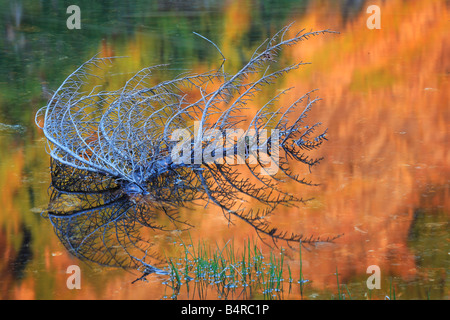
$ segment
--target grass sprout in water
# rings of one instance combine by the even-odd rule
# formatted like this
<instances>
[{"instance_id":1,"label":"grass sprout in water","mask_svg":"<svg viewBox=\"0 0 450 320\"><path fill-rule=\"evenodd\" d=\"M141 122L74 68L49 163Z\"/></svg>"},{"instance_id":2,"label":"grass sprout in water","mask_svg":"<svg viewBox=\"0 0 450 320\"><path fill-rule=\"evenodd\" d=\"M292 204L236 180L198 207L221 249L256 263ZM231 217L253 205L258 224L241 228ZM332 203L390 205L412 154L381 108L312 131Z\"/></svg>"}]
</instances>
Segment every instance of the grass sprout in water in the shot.
<instances>
[{"instance_id":1,"label":"grass sprout in water","mask_svg":"<svg viewBox=\"0 0 450 320\"><path fill-rule=\"evenodd\" d=\"M165 283L170 293L166 293L163 298L168 299L176 299L181 292L185 292L190 299L205 299L209 298L222 299L250 299L254 298L273 299L282 299L285 291L291 292L294 281L290 267L285 260L285 251L282 247L279 253L272 251L268 254L264 254L256 241L251 239L245 240L241 250L237 250L233 240L228 241L223 247L209 245L204 241L200 241L195 245L191 239L189 243L181 242L182 250L177 258L168 258L168 268L169 278ZM302 286L308 281L302 278L297 282ZM284 277L287 272L290 277Z\"/></svg>"}]
</instances>

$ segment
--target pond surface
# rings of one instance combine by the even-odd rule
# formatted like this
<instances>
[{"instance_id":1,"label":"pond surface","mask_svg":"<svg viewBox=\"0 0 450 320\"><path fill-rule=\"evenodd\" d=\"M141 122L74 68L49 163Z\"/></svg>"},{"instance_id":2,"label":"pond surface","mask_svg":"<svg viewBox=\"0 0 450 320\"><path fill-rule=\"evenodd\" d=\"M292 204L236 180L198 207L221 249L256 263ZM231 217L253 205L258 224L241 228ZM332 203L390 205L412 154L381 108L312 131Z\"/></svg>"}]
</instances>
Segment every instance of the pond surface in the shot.
<instances>
[{"instance_id":1,"label":"pond surface","mask_svg":"<svg viewBox=\"0 0 450 320\"><path fill-rule=\"evenodd\" d=\"M0 179L0 295L2 299L161 299L170 295L164 275L149 275L146 282L133 282L140 273L81 260L71 255L57 236L51 223L42 213L49 206L50 162L42 132L34 123L36 112L74 69L97 53L101 56L128 56L116 63L118 77L105 87L116 88L137 71L150 65L169 64L165 80L185 71L201 72L220 67L221 57L212 45L192 33L197 32L213 40L226 56L225 70L234 70L243 64L262 41L289 23L295 22L293 29L335 30L341 33L315 37L289 49L279 58L291 62L311 62L275 82L278 89L293 87L297 95L316 89L321 100L308 116L328 127L328 140L317 153L325 159L310 172L306 170L304 176L320 186L290 185L290 192L312 200L298 207L279 208L270 221L280 229L323 238L343 234L336 241L309 246L300 252L281 243L269 246L260 241L251 226L239 220L229 223L220 210L211 206L181 213L193 227L188 231L154 232L150 229L142 231L160 257L180 257L180 241L207 244L213 249L232 242L236 252L242 253L247 240L251 238L264 253L283 254L293 278L308 280L301 292L296 284L281 296L285 299L334 299L344 293L354 299L383 299L387 297L399 299L449 299L449 184L450 180L449 127L449 72L450 68L449 5L445 0L381 2L381 30L367 28L367 3L363 1L142 1L98 3L91 1L77 1L81 11L81 30L68 30L66 9L64 1L2 1L0 5ZM67 288L67 267L78 265L81 271L81 290ZM368 266L377 265L381 273L381 288L369 290L366 284ZM244 298L264 298L261 292L247 293ZM199 298L181 290L178 298ZM210 289L208 298L215 299L219 296Z\"/></svg>"}]
</instances>

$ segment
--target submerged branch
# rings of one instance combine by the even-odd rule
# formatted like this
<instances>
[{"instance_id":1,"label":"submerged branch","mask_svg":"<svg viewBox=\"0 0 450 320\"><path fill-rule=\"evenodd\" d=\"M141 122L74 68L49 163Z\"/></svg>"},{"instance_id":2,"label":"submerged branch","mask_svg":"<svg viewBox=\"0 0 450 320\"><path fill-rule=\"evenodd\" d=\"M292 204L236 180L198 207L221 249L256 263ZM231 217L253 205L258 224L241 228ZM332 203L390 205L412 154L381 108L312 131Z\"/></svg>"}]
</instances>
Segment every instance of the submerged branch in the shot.
<instances>
[{"instance_id":1,"label":"submerged branch","mask_svg":"<svg viewBox=\"0 0 450 320\"><path fill-rule=\"evenodd\" d=\"M326 131L317 132L320 122L307 126L305 121L310 110L319 100L311 91L294 100L290 105L273 110L281 96L291 92L291 88L282 91L268 100L256 113L252 119L247 119L242 111L262 90L275 84L277 79L302 66L302 62L280 68L275 60L283 48L297 44L313 36L334 32L329 30L305 32L301 31L290 38L286 38L291 26L287 26L259 46L245 65L233 75L226 74L222 68L200 74L183 74L173 79L151 85L151 76L156 66L141 69L118 90L109 92L92 89L88 95L82 91L96 71L111 63L113 58L93 57L78 68L63 82L45 107L36 113L36 124L43 118L42 129L47 139L47 150L55 163L53 184L59 193L72 194L93 193L110 196L108 201L88 197L95 208L78 208L73 221L83 216L92 216L95 210L109 211L107 224L99 224L104 217L94 223L97 228L87 230L88 234L82 243L67 245L74 250L87 243L99 248L100 243L109 247L113 238L104 237L100 242L91 240L96 233L104 234L107 226L123 227L132 212L141 225L164 230L162 226L153 225L146 218L156 210L165 213L174 224L189 225L187 221L179 221L176 214L178 208L200 203L217 205L227 218L236 217L250 224L259 235L289 242L313 243L323 240L279 230L264 219L280 205L290 206L307 201L282 189L283 182L291 180L306 185L315 185L300 176L296 171L303 166L309 170L320 162L321 158L312 158L306 153L318 149L327 138ZM138 242L138 234L132 241L127 232L131 232L131 225L125 224L117 240L125 249L127 241ZM66 230L59 226L65 220L53 212L51 216L57 230ZM225 57L217 45L206 37L196 34L213 45L225 61ZM248 127L238 127L247 121ZM336 236L324 240L333 241ZM114 259L110 253L107 259ZM122 203L116 208L117 201Z\"/></svg>"}]
</instances>

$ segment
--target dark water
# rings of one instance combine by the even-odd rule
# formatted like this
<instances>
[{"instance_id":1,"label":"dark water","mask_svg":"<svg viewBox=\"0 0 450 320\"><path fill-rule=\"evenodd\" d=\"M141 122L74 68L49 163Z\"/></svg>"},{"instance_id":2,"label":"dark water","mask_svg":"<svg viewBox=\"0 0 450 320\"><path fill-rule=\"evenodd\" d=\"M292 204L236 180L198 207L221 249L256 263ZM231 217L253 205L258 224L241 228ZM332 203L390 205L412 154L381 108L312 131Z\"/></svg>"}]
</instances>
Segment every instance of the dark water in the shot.
<instances>
[{"instance_id":1,"label":"dark water","mask_svg":"<svg viewBox=\"0 0 450 320\"><path fill-rule=\"evenodd\" d=\"M164 286L158 277L149 278L150 283L130 284L137 276L123 270L86 263L70 255L56 235L51 224L40 214L49 204L50 164L42 132L34 125L35 113L75 68L98 52L102 56L128 56L116 62L117 77L105 86L109 89L115 88L141 68L168 62L166 80L184 71L200 72L219 67L221 60L215 48L191 32L195 31L215 41L227 58L226 67L233 70L245 62L259 43L288 23L295 22L294 28L338 30L340 35L314 38L288 51L283 57L290 61L308 61L312 63L276 83L283 88L295 86L300 93L317 88L323 101L311 116L329 127L330 140L320 152L326 160L308 176L322 185L311 190L292 185L292 190L315 198L304 207L283 209L276 213L274 220L282 227L306 234L324 235L345 234L332 244L322 244L301 253L303 273L310 280L304 296L309 299L330 299L336 296L336 269L341 284L345 284L354 299L383 299L394 287L397 299L448 299L449 245L449 93L449 35L448 4L444 1L400 1L380 2L382 29L373 31L366 27L368 2L363 1L204 1L111 1L107 2L77 1L81 11L81 30L69 30L66 26L68 3L63 1L0 1L0 221L0 292L2 299L59 299L63 298L110 299L161 299ZM252 228L238 222L230 227L218 209L198 209L188 217L195 228L189 232L193 240L223 243L233 239L237 248L246 239L255 237ZM149 235L158 251L170 255L178 252L173 240L186 234L178 232L155 236L150 231ZM82 290L68 290L66 268L71 265L79 265L82 271ZM371 265L380 266L382 280L382 289L368 291L366 268ZM287 259L293 271L299 269L299 253L294 250ZM294 299L300 298L297 291L284 297Z\"/></svg>"}]
</instances>

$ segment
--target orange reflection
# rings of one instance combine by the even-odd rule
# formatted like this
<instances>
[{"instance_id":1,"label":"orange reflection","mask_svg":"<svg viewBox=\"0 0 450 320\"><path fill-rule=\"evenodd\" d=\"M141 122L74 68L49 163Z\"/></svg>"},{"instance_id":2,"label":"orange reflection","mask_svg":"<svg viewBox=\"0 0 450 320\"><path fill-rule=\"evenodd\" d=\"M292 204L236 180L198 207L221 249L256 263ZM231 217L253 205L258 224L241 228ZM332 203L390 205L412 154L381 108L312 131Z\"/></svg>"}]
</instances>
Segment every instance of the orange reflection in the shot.
<instances>
[{"instance_id":1,"label":"orange reflection","mask_svg":"<svg viewBox=\"0 0 450 320\"><path fill-rule=\"evenodd\" d=\"M313 112L313 117L328 124L330 141L322 150L327 159L315 172L316 180L322 182L320 213L310 210L301 214L302 228L319 232L344 232L345 236L336 242L340 244L311 254L310 269L317 286L326 287L337 265L343 282L357 274L364 274L368 265L377 264L385 275L397 275L406 280L412 279L416 272L414 256L408 247L407 240L414 209L419 203L421 194L428 184L446 187L449 172L448 133L448 81L443 71L449 68L448 45L449 45L447 7L443 1L415 2L394 1L382 4L382 30L369 30L364 26L367 15L363 14L343 26L339 21L333 22L341 32L339 36L310 42L304 46L296 46L291 56L313 62L309 72L287 75L284 83L301 88L320 88L319 95L325 99ZM312 19L320 27L330 26L329 14L322 10L315 10ZM295 213L290 213L290 218L294 219ZM448 198L444 205L448 209Z\"/></svg>"}]
</instances>

